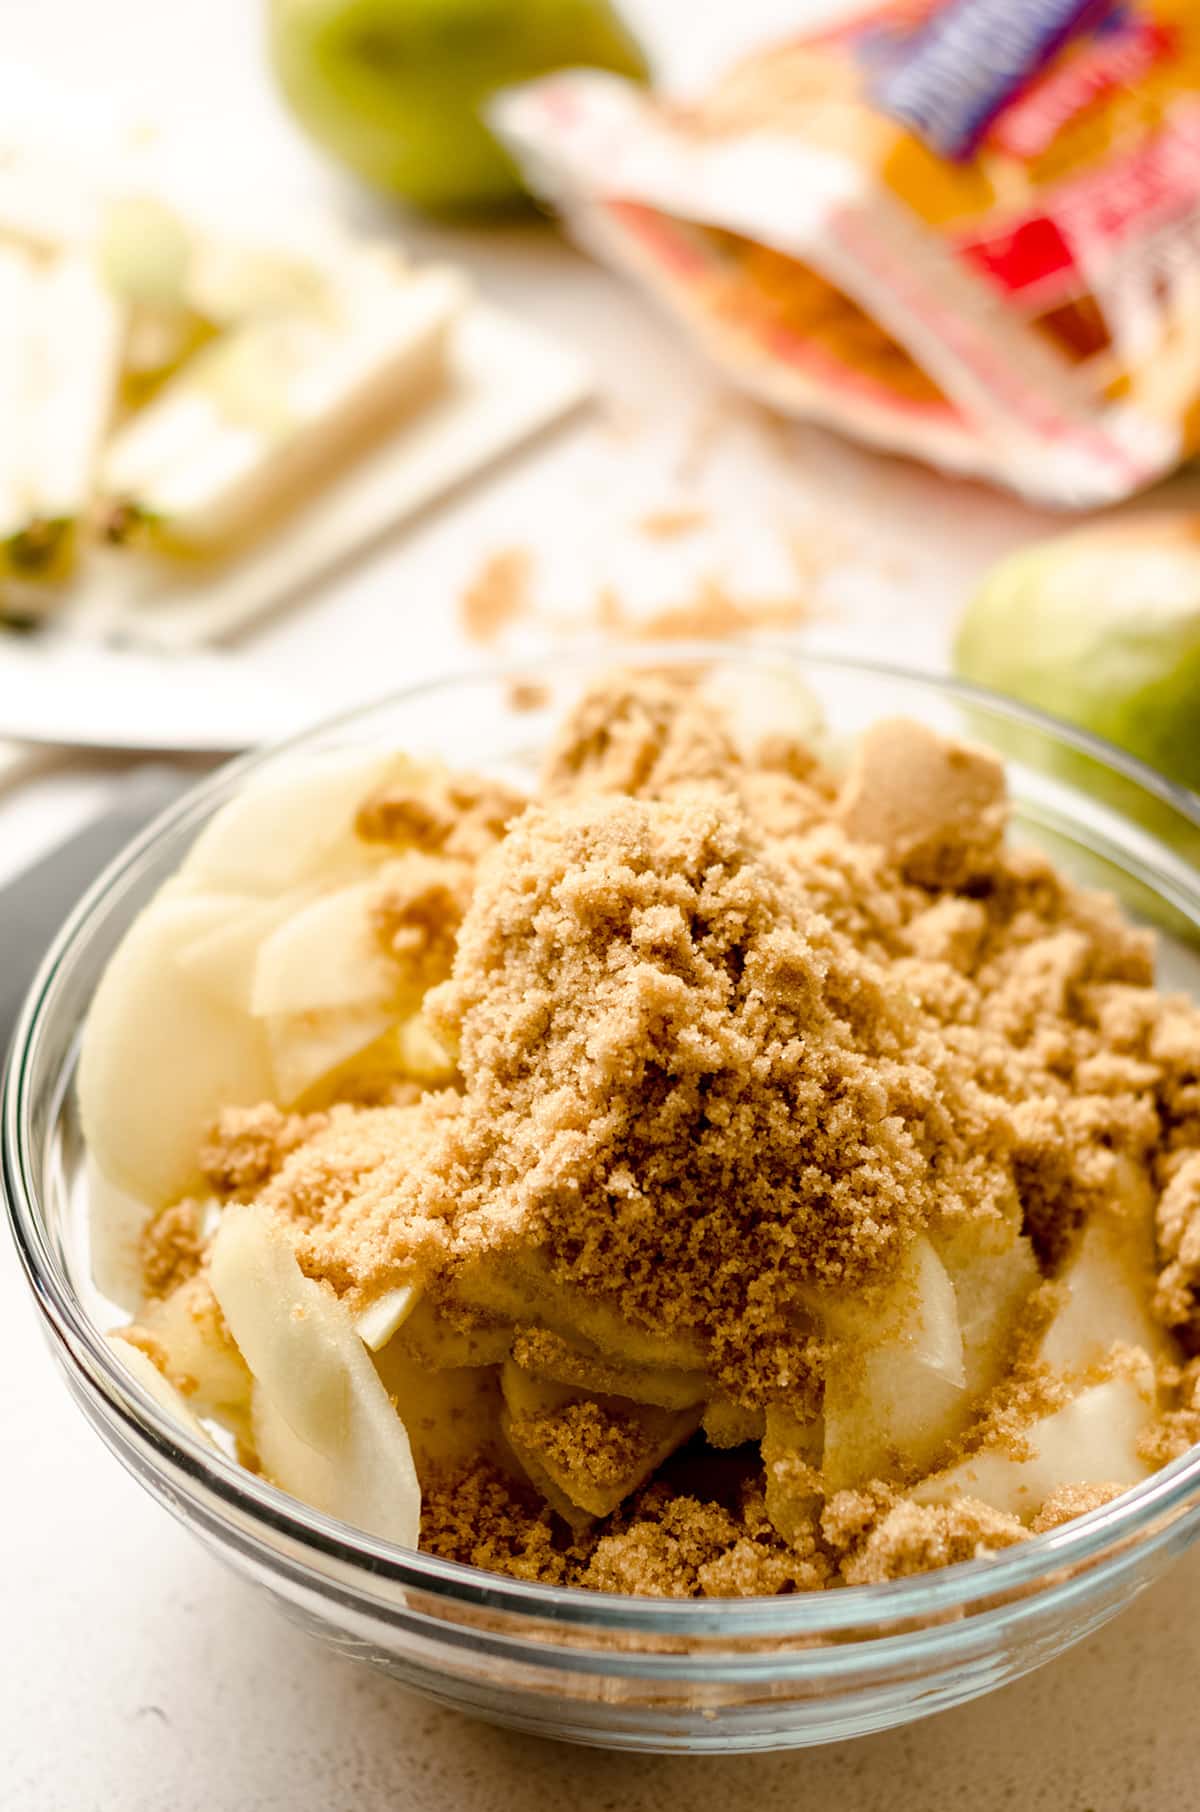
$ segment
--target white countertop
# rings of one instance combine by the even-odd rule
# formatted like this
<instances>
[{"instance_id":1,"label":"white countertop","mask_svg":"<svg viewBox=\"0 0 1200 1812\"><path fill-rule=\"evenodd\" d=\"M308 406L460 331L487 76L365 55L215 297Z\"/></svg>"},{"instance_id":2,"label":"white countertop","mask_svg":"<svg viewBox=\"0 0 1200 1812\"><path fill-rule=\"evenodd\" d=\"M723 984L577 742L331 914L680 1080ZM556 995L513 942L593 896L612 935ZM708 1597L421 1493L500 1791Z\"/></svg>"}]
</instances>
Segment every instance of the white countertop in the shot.
<instances>
[{"instance_id":1,"label":"white countertop","mask_svg":"<svg viewBox=\"0 0 1200 1812\"><path fill-rule=\"evenodd\" d=\"M0 1261L0 1444L6 1458L0 1519L6 1660L0 1682L0 1812L256 1812L257 1808L502 1812L572 1804L584 1812L685 1807L713 1792L712 1768L734 1803L793 1812L923 1812L969 1793L973 1812L1122 1812L1195 1803L1200 1757L1192 1675L1200 1665L1200 1555L1183 1563L1115 1626L1022 1684L923 1726L814 1753L715 1762L622 1757L567 1749L477 1726L325 1653L219 1568L128 1479L81 1422L40 1346L24 1285L10 1257ZM700 364L634 295L539 226L469 234L414 227L415 247L468 263L490 294L590 350L607 407L568 427L414 530L396 538L255 638L250 650L308 683L320 672L332 703L426 675L465 659L452 602L484 553L518 541L534 548L543 603L569 613L608 579L635 595L665 599L685 589L684 572L718 569L750 591L780 585L785 537L840 535L848 556L822 590L810 638L941 665L957 600L989 559L1048 523L1016 502L857 451L817 431L798 431L785 453L750 422L727 424L705 476L689 485L672 475L702 432L717 392ZM238 145L253 145L256 180L309 198L313 208L364 207L297 141L273 102L260 66L257 2L238 0L109 0L97 11L70 0L0 0L4 54L69 93L120 94L200 135L234 167ZM0 882L97 807L121 764L0 754ZM795 18L802 7L773 0L736 9L681 0L645 0L629 9L685 75L701 74L746 19ZM718 524L701 540L649 549L633 527L640 513L699 499ZM517 652L548 646L556 632L523 630Z\"/></svg>"}]
</instances>

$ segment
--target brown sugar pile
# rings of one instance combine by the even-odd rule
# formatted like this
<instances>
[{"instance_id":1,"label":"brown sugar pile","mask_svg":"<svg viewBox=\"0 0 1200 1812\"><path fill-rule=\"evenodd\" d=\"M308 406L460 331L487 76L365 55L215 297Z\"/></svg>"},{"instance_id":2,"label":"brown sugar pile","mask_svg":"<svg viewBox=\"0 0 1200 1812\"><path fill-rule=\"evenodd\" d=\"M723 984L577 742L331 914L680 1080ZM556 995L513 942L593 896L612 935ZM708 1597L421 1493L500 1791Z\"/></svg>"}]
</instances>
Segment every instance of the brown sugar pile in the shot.
<instances>
[{"instance_id":1,"label":"brown sugar pile","mask_svg":"<svg viewBox=\"0 0 1200 1812\"><path fill-rule=\"evenodd\" d=\"M774 1410L817 1415L830 1354L812 1293L847 1287L864 1304L889 1288L916 1234L1024 1229L1048 1275L1078 1229L1132 1169L1159 1193L1159 1319L1195 1348L1200 1338L1200 1009L1154 991L1151 942L1106 898L1077 890L1041 854L1008 846L1003 771L989 755L905 723L877 724L837 775L796 735L737 731L700 686L658 674L615 678L587 694L552 749L534 802L472 781L430 796L394 788L363 807L365 834L394 845L400 868L381 893L379 932L401 961L422 957L423 1021L447 1059L439 1086L370 1107L346 1100L303 1116L264 1109L227 1114L203 1157L214 1190L252 1196L293 1223L301 1263L355 1306L414 1281L449 1327L487 1332L511 1313L510 1363L585 1391L635 1394L639 1369L589 1336L574 1344L471 1291L478 1279L537 1285L578 1306L584 1332L614 1317L640 1340L670 1344L673 1388L695 1367L716 1390L704 1418L646 1401L637 1416L576 1399L512 1419L513 1446L596 1492L637 1477L618 1508L572 1529L492 1456L424 1476L423 1546L447 1557L547 1582L670 1595L761 1593L878 1581L1000 1550L1029 1534L1017 1519L973 1500L919 1505L892 1484L823 1497L801 1453L789 1452L795 1508L782 1538L755 1441ZM1189 1371L1159 1435L1164 1455L1197 1436L1200 1394ZM1033 1524L1042 1529L1106 1501L1107 1486L1052 1495ZM990 1405L991 1428L1016 1439L1044 1380ZM679 1450L643 1483L638 1468L677 1412Z\"/></svg>"}]
</instances>

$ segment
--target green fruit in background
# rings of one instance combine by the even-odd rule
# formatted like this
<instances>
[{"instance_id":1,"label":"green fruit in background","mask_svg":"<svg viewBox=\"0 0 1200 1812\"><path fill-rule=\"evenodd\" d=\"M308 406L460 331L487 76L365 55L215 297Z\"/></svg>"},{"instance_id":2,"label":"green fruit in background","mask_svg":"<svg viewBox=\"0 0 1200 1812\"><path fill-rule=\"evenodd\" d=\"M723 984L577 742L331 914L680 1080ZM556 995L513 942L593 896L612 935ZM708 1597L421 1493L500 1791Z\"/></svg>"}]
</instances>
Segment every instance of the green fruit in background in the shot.
<instances>
[{"instance_id":1,"label":"green fruit in background","mask_svg":"<svg viewBox=\"0 0 1200 1812\"><path fill-rule=\"evenodd\" d=\"M481 111L495 91L562 67L597 66L641 80L648 74L641 50L605 0L270 0L270 50L282 89L297 118L326 149L375 186L431 210L463 210L508 205L524 193L515 165L485 126Z\"/></svg>"},{"instance_id":2,"label":"green fruit in background","mask_svg":"<svg viewBox=\"0 0 1200 1812\"><path fill-rule=\"evenodd\" d=\"M960 675L1054 713L1120 745L1177 783L1200 792L1200 515L1147 513L1089 527L1026 548L997 564L965 612L955 645L955 669Z\"/></svg>"}]
</instances>

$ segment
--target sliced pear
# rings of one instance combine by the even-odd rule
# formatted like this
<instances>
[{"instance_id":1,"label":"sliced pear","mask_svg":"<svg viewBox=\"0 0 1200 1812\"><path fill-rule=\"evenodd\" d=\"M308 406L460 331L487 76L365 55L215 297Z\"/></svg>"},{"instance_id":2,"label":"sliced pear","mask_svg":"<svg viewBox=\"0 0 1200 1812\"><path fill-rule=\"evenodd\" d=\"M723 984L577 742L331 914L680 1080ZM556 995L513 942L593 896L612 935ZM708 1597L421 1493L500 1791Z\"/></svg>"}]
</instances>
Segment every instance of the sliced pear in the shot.
<instances>
[{"instance_id":1,"label":"sliced pear","mask_svg":"<svg viewBox=\"0 0 1200 1812\"><path fill-rule=\"evenodd\" d=\"M1157 1411L1153 1368L1147 1358L1142 1366L1122 1371L1104 1382L1084 1388L1064 1407L1040 1419L1023 1432L1030 1457L1020 1457L996 1444L919 1483L912 1495L920 1503L950 1503L966 1496L980 1499L995 1508L1028 1520L1053 1491L1066 1485L1133 1485L1153 1470L1138 1454L1138 1441Z\"/></svg>"},{"instance_id":2,"label":"sliced pear","mask_svg":"<svg viewBox=\"0 0 1200 1812\"><path fill-rule=\"evenodd\" d=\"M372 922L372 910L380 890L376 881L364 881L339 889L314 900L293 913L265 937L258 954L251 994L251 1011L258 1017L293 1015L326 1009L352 1007L389 1000L396 994L399 976L383 949Z\"/></svg>"},{"instance_id":3,"label":"sliced pear","mask_svg":"<svg viewBox=\"0 0 1200 1812\"><path fill-rule=\"evenodd\" d=\"M255 1379L253 1425L261 1462L275 1482L324 1511L382 1537L414 1547L419 1537L420 1495L409 1439L346 1309L328 1288L302 1275L285 1231L258 1207L241 1204L225 1210L212 1247L211 1282L231 1332Z\"/></svg>"},{"instance_id":4,"label":"sliced pear","mask_svg":"<svg viewBox=\"0 0 1200 1812\"><path fill-rule=\"evenodd\" d=\"M291 1106L335 1070L349 1062L391 1029L395 1020L395 1012L370 1004L272 1016L259 1022L264 1028L271 1066L272 1088L267 1092L282 1105Z\"/></svg>"},{"instance_id":5,"label":"sliced pear","mask_svg":"<svg viewBox=\"0 0 1200 1812\"><path fill-rule=\"evenodd\" d=\"M355 818L360 805L404 763L387 753L355 751L281 763L249 779L213 817L191 848L179 872L187 882L204 888L271 896L312 883L326 883L338 873L363 872L381 856L354 834Z\"/></svg>"},{"instance_id":6,"label":"sliced pear","mask_svg":"<svg viewBox=\"0 0 1200 1812\"><path fill-rule=\"evenodd\" d=\"M947 1259L947 1268L954 1288L962 1343L965 1396L973 1404L997 1384L1010 1360L1020 1314L1041 1277L1029 1238L1014 1233L1004 1250L982 1252L960 1260Z\"/></svg>"},{"instance_id":7,"label":"sliced pear","mask_svg":"<svg viewBox=\"0 0 1200 1812\"><path fill-rule=\"evenodd\" d=\"M755 1441L762 1441L766 1431L766 1417L763 1408L745 1406L722 1394L716 1394L705 1403L701 1427L709 1444L717 1449L730 1449Z\"/></svg>"},{"instance_id":8,"label":"sliced pear","mask_svg":"<svg viewBox=\"0 0 1200 1812\"><path fill-rule=\"evenodd\" d=\"M549 1414L569 1403L578 1402L587 1394L578 1388L556 1381L536 1376L510 1360L505 1361L500 1374L501 1388L505 1403L512 1416L519 1417Z\"/></svg>"},{"instance_id":9,"label":"sliced pear","mask_svg":"<svg viewBox=\"0 0 1200 1812\"><path fill-rule=\"evenodd\" d=\"M512 1325L500 1320L482 1322L476 1327L460 1328L443 1315L428 1295L419 1299L392 1339L397 1351L415 1360L427 1369L452 1369L500 1364L508 1356L514 1333Z\"/></svg>"},{"instance_id":10,"label":"sliced pear","mask_svg":"<svg viewBox=\"0 0 1200 1812\"><path fill-rule=\"evenodd\" d=\"M629 1321L621 1312L617 1298L606 1301L555 1279L546 1260L535 1251L511 1260L461 1267L454 1276L454 1294L468 1307L505 1320L543 1326L569 1340L575 1339L618 1363L660 1369L690 1371L704 1368L705 1356L697 1338L684 1330L651 1330Z\"/></svg>"},{"instance_id":11,"label":"sliced pear","mask_svg":"<svg viewBox=\"0 0 1200 1812\"><path fill-rule=\"evenodd\" d=\"M1154 1223L1155 1199L1148 1179L1138 1166L1125 1159L1119 1167L1120 1186L1111 1201L1091 1215L1059 1279L1066 1297L1042 1339L1039 1358L1057 1374L1081 1374L1097 1364L1116 1343L1139 1347L1153 1357L1169 1356L1168 1338L1150 1312L1157 1266Z\"/></svg>"},{"instance_id":12,"label":"sliced pear","mask_svg":"<svg viewBox=\"0 0 1200 1812\"><path fill-rule=\"evenodd\" d=\"M156 1208L142 1197L131 1194L110 1180L100 1168L92 1151L88 1149L85 1165L90 1268L93 1280L100 1293L129 1314L135 1313L142 1299L144 1285L140 1238Z\"/></svg>"},{"instance_id":13,"label":"sliced pear","mask_svg":"<svg viewBox=\"0 0 1200 1812\"><path fill-rule=\"evenodd\" d=\"M421 1299L421 1288L415 1284L406 1284L387 1291L355 1316L355 1329L366 1346L375 1351L385 1346L397 1331L408 1319Z\"/></svg>"},{"instance_id":14,"label":"sliced pear","mask_svg":"<svg viewBox=\"0 0 1200 1812\"><path fill-rule=\"evenodd\" d=\"M431 1370L421 1365L393 1344L374 1355L374 1363L384 1387L408 1433L418 1468L423 1473L432 1467L450 1468L482 1454L493 1454L497 1448L502 1402L496 1367L461 1367Z\"/></svg>"},{"instance_id":15,"label":"sliced pear","mask_svg":"<svg viewBox=\"0 0 1200 1812\"><path fill-rule=\"evenodd\" d=\"M99 1170L116 1189L158 1208L199 1186L197 1155L205 1130L223 1107L255 1103L271 1096L273 1080L266 1039L255 1022L214 1000L187 975L176 960L181 950L230 918L230 902L222 896L163 894L133 922L104 973L86 1019L77 1084L84 1135Z\"/></svg>"},{"instance_id":16,"label":"sliced pear","mask_svg":"<svg viewBox=\"0 0 1200 1812\"><path fill-rule=\"evenodd\" d=\"M830 1339L855 1347L891 1347L904 1354L913 1366L922 1366L962 1389L965 1379L962 1339L954 1287L943 1263L927 1236L914 1237L885 1295L862 1296L855 1292L814 1292L805 1303L817 1315Z\"/></svg>"},{"instance_id":17,"label":"sliced pear","mask_svg":"<svg viewBox=\"0 0 1200 1812\"><path fill-rule=\"evenodd\" d=\"M138 1323L164 1348L172 1375L187 1379L186 1397L194 1409L242 1431L248 1430L252 1378L239 1351L222 1322L207 1274L199 1272L167 1295L147 1303L138 1315Z\"/></svg>"},{"instance_id":18,"label":"sliced pear","mask_svg":"<svg viewBox=\"0 0 1200 1812\"><path fill-rule=\"evenodd\" d=\"M516 1364L535 1377L586 1391L614 1394L633 1402L669 1409L685 1409L704 1402L712 1394L712 1381L704 1371L627 1364L601 1355L596 1350L544 1331L539 1335L518 1329L512 1355Z\"/></svg>"},{"instance_id":19,"label":"sliced pear","mask_svg":"<svg viewBox=\"0 0 1200 1812\"><path fill-rule=\"evenodd\" d=\"M182 1394L158 1369L144 1351L117 1332L106 1336L109 1345L123 1366L152 1399L172 1417L186 1432L203 1445L215 1448L215 1443Z\"/></svg>"},{"instance_id":20,"label":"sliced pear","mask_svg":"<svg viewBox=\"0 0 1200 1812\"><path fill-rule=\"evenodd\" d=\"M237 1011L249 1014L256 966L261 945L272 932L311 900L311 890L297 889L274 900L242 895L242 910L232 913L227 922L217 925L180 951L178 962L185 972L215 999Z\"/></svg>"},{"instance_id":21,"label":"sliced pear","mask_svg":"<svg viewBox=\"0 0 1200 1812\"><path fill-rule=\"evenodd\" d=\"M966 1377L954 1286L930 1242L922 1236L915 1239L898 1278L884 1303L842 1302L825 1305L825 1325L837 1345L826 1382L823 1468L827 1489L837 1490L876 1476L888 1476L927 1465L954 1431L964 1412Z\"/></svg>"},{"instance_id":22,"label":"sliced pear","mask_svg":"<svg viewBox=\"0 0 1200 1812\"><path fill-rule=\"evenodd\" d=\"M452 1082L458 1072L455 1060L436 1037L422 1015L418 1013L405 1020L396 1030L396 1059L403 1075L428 1087L443 1086Z\"/></svg>"}]
</instances>

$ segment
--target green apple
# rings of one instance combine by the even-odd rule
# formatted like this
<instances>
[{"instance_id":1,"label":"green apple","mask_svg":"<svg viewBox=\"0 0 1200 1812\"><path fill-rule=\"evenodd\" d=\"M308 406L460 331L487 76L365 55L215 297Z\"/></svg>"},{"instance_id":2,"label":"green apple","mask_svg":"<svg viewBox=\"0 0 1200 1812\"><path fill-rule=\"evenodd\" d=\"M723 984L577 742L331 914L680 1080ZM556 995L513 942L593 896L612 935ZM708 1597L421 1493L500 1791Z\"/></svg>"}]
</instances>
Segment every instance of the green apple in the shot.
<instances>
[{"instance_id":1,"label":"green apple","mask_svg":"<svg viewBox=\"0 0 1200 1812\"><path fill-rule=\"evenodd\" d=\"M372 184L424 208L445 211L479 209L509 204L524 192L515 165L484 124L483 109L496 91L558 68L583 65L608 69L641 80L647 73L641 50L605 0L270 0L270 49L282 90L299 120L323 146Z\"/></svg>"}]
</instances>

